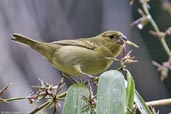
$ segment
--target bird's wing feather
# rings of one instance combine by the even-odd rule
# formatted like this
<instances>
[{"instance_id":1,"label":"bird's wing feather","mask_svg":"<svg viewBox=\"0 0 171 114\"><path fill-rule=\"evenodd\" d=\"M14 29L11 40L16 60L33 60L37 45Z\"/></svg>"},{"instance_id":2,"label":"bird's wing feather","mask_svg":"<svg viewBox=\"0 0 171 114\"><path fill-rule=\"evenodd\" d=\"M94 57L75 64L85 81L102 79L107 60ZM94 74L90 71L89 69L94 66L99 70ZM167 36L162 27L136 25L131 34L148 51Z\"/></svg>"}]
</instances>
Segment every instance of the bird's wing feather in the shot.
<instances>
[{"instance_id":1,"label":"bird's wing feather","mask_svg":"<svg viewBox=\"0 0 171 114\"><path fill-rule=\"evenodd\" d=\"M85 40L77 40L79 41L75 40L63 40L59 41L56 41L51 43L65 46L76 46L85 48L93 50L97 48L97 46L90 42Z\"/></svg>"}]
</instances>

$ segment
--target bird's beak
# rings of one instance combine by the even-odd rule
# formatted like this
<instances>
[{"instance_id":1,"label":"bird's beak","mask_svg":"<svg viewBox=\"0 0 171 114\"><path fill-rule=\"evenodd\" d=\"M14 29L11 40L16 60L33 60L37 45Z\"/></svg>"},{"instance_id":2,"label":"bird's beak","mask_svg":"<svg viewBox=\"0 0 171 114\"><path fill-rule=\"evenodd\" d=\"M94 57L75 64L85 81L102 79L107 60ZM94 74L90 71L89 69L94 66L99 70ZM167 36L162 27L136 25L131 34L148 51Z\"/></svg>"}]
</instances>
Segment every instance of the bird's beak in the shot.
<instances>
[{"instance_id":1,"label":"bird's beak","mask_svg":"<svg viewBox=\"0 0 171 114\"><path fill-rule=\"evenodd\" d=\"M122 34L117 41L118 44L126 44L124 43L128 41L126 36Z\"/></svg>"}]
</instances>

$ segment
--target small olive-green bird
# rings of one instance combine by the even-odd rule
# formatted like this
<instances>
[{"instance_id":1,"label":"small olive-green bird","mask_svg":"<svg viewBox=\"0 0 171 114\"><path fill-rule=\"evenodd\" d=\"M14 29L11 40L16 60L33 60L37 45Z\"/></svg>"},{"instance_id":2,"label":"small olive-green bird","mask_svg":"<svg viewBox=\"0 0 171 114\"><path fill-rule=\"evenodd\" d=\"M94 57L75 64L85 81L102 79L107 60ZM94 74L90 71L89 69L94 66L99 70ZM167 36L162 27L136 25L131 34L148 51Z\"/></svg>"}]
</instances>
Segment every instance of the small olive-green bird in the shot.
<instances>
[{"instance_id":1,"label":"small olive-green bird","mask_svg":"<svg viewBox=\"0 0 171 114\"><path fill-rule=\"evenodd\" d=\"M113 59L109 59L112 58L116 58L121 52L125 44L125 42L128 42L127 38L120 32L118 31L114 31L110 30L100 34L94 37L88 38L82 38L74 40L64 40L47 43L33 40L22 35L15 33L13 35L12 40L26 45L29 46L40 53L45 57L46 57L51 64L57 69L61 71L65 74L67 74L71 76L79 76L86 75L90 76L95 75L101 73L107 69L113 63Z\"/></svg>"}]
</instances>

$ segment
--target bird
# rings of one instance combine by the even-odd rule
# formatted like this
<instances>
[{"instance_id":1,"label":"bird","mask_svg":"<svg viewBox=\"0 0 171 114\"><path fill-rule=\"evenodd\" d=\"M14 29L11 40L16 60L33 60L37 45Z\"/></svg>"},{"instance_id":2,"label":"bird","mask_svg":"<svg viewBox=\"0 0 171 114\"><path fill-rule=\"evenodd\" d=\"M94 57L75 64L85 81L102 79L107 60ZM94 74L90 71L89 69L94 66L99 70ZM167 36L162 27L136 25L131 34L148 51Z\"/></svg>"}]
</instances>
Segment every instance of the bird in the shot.
<instances>
[{"instance_id":1,"label":"bird","mask_svg":"<svg viewBox=\"0 0 171 114\"><path fill-rule=\"evenodd\" d=\"M23 44L30 47L35 50L41 54L57 69L65 74L70 76L73 77L81 77L85 75L92 77L92 76L97 75L103 72L109 68L112 65L113 61L114 58L118 57L121 52L124 48L125 44L128 40L126 36L120 32L118 31L112 30L108 30L96 36L87 38L82 38L71 40L61 40L48 43L40 41L32 40L32 39L25 36L17 33L13 33L12 36L11 40L15 41L15 42Z\"/></svg>"}]
</instances>

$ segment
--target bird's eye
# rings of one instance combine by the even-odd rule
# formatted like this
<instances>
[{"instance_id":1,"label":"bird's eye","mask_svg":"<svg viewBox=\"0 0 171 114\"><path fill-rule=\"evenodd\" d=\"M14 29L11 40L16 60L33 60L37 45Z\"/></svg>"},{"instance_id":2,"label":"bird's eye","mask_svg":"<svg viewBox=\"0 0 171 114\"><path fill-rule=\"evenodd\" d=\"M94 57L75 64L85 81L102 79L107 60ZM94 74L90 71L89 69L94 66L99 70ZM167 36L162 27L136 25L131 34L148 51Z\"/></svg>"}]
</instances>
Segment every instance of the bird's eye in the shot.
<instances>
[{"instance_id":1,"label":"bird's eye","mask_svg":"<svg viewBox=\"0 0 171 114\"><path fill-rule=\"evenodd\" d=\"M114 38L114 35L109 35L109 38L112 39Z\"/></svg>"}]
</instances>

